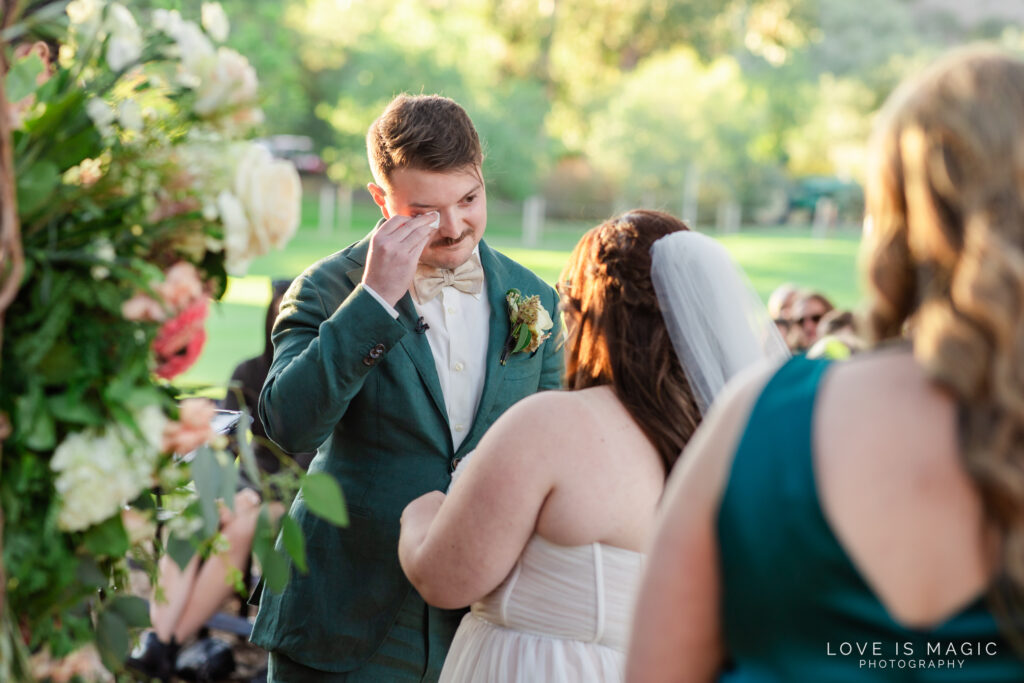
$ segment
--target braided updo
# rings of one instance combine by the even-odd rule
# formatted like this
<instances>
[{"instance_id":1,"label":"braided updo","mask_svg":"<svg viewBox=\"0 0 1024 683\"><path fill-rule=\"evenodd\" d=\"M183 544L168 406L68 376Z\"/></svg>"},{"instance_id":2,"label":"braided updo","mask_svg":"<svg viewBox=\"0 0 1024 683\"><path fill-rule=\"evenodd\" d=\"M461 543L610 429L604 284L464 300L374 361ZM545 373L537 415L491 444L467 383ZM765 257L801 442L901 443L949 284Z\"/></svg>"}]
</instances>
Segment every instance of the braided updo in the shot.
<instances>
[{"instance_id":1,"label":"braided updo","mask_svg":"<svg viewBox=\"0 0 1024 683\"><path fill-rule=\"evenodd\" d=\"M995 50L974 48L952 54L895 92L883 111L872 144L868 191L868 216L873 226L865 243L865 264L872 300L867 323L877 341L910 333L916 360L934 381L950 390L959 404L962 460L983 501L987 521L1002 540L1002 584L1024 596L1024 63Z\"/></svg>"},{"instance_id":2,"label":"braided updo","mask_svg":"<svg viewBox=\"0 0 1024 683\"><path fill-rule=\"evenodd\" d=\"M566 344L566 385L570 390L609 384L660 454L668 473L700 421L700 413L665 326L651 279L651 245L662 236L689 228L681 221L661 211L634 210L611 219L587 232L576 246L561 277L559 288L568 334Z\"/></svg>"}]
</instances>

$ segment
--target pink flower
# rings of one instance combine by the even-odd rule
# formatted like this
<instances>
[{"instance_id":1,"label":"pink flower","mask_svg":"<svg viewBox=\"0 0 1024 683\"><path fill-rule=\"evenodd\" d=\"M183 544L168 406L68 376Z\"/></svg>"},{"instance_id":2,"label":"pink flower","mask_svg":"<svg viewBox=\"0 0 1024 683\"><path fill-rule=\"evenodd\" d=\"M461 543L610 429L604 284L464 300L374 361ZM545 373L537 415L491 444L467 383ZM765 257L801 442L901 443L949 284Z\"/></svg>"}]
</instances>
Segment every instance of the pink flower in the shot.
<instances>
[{"instance_id":1,"label":"pink flower","mask_svg":"<svg viewBox=\"0 0 1024 683\"><path fill-rule=\"evenodd\" d=\"M211 425L216 409L214 403L207 399L193 398L184 400L179 406L179 422L172 421L167 424L163 435L164 439L163 448L164 452L173 452L181 454L188 453L214 438L214 432Z\"/></svg>"},{"instance_id":2,"label":"pink flower","mask_svg":"<svg viewBox=\"0 0 1024 683\"><path fill-rule=\"evenodd\" d=\"M203 296L203 288L197 269L192 264L185 261L178 261L166 271L164 282L158 284L154 288L164 301L175 311L182 311L197 299Z\"/></svg>"},{"instance_id":3,"label":"pink flower","mask_svg":"<svg viewBox=\"0 0 1024 683\"><path fill-rule=\"evenodd\" d=\"M153 348L158 364L156 374L162 378L169 379L185 371L195 363L205 343L206 333L204 327L205 319L208 313L208 301L204 298L200 298L174 318L164 323L153 343Z\"/></svg>"},{"instance_id":4,"label":"pink flower","mask_svg":"<svg viewBox=\"0 0 1024 683\"><path fill-rule=\"evenodd\" d=\"M166 319L166 314L160 304L152 298L140 293L123 303L121 311L124 318L131 321L161 322Z\"/></svg>"}]
</instances>

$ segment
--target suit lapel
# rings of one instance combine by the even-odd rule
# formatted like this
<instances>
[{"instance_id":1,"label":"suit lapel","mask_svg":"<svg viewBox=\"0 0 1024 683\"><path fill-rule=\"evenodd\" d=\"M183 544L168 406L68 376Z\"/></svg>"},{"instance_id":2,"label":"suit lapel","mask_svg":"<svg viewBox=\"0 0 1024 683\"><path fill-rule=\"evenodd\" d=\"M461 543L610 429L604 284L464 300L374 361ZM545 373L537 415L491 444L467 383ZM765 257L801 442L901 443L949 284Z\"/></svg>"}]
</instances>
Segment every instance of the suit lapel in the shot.
<instances>
[{"instance_id":1,"label":"suit lapel","mask_svg":"<svg viewBox=\"0 0 1024 683\"><path fill-rule=\"evenodd\" d=\"M509 331L509 321L505 298L506 291L516 285L510 280L510 275L483 240L479 244L479 254L486 277L486 286L490 309L488 344L485 381L481 397L475 415L474 422L457 455L461 457L472 443L476 442L488 425L484 417L489 414L501 392L504 379L504 367L499 363L500 354Z\"/></svg>"},{"instance_id":2,"label":"suit lapel","mask_svg":"<svg viewBox=\"0 0 1024 683\"><path fill-rule=\"evenodd\" d=\"M419 315L408 292L407 292L394 308L399 312L399 321L410 331L399 341L400 345L410 358L415 366L420 377L437 409L447 424L448 418L444 399L431 350L425 334L415 332ZM361 282L365 265L365 256L369 243L368 237L364 244L359 244L348 256L359 265L345 272L354 286Z\"/></svg>"}]
</instances>

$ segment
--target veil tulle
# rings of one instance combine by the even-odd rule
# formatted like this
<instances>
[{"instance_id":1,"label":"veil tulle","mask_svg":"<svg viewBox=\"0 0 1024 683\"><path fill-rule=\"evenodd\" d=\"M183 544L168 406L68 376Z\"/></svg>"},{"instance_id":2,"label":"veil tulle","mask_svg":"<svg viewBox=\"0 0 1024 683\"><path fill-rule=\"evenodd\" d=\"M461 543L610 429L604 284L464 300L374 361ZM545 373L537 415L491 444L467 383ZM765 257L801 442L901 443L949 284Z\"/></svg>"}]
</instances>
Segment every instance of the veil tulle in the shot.
<instances>
[{"instance_id":1,"label":"veil tulle","mask_svg":"<svg viewBox=\"0 0 1024 683\"><path fill-rule=\"evenodd\" d=\"M699 408L703 415L727 381L742 370L764 359L780 364L791 355L782 337L745 275L723 246L708 236L693 231L679 231L661 238L652 245L652 279L658 301L676 353L692 389Z\"/></svg>"}]
</instances>

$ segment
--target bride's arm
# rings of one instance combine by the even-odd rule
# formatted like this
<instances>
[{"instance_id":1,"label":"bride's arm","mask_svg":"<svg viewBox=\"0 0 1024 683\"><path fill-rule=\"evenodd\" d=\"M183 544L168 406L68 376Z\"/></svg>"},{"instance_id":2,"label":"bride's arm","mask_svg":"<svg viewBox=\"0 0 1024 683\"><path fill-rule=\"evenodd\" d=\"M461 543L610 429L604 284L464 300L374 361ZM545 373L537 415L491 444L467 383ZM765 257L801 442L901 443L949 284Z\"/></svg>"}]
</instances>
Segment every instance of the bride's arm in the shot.
<instances>
[{"instance_id":1,"label":"bride's arm","mask_svg":"<svg viewBox=\"0 0 1024 683\"><path fill-rule=\"evenodd\" d=\"M758 367L753 373L744 374L726 387L689 443L669 479L659 513L659 519L634 615L627 661L626 680L630 683L681 681L714 681L726 655L721 630L721 593L718 548L715 520L732 461L732 457L754 401L769 376L769 371Z\"/></svg>"},{"instance_id":2,"label":"bride's arm","mask_svg":"<svg viewBox=\"0 0 1024 683\"><path fill-rule=\"evenodd\" d=\"M543 392L519 402L494 423L481 440L461 477L448 496L436 490L412 501L402 514L399 559L407 577L429 604L446 608L463 607L481 598L498 586L511 570L533 532L542 505L557 481L557 460L572 432L572 417L561 409L566 403L561 392Z\"/></svg>"}]
</instances>

